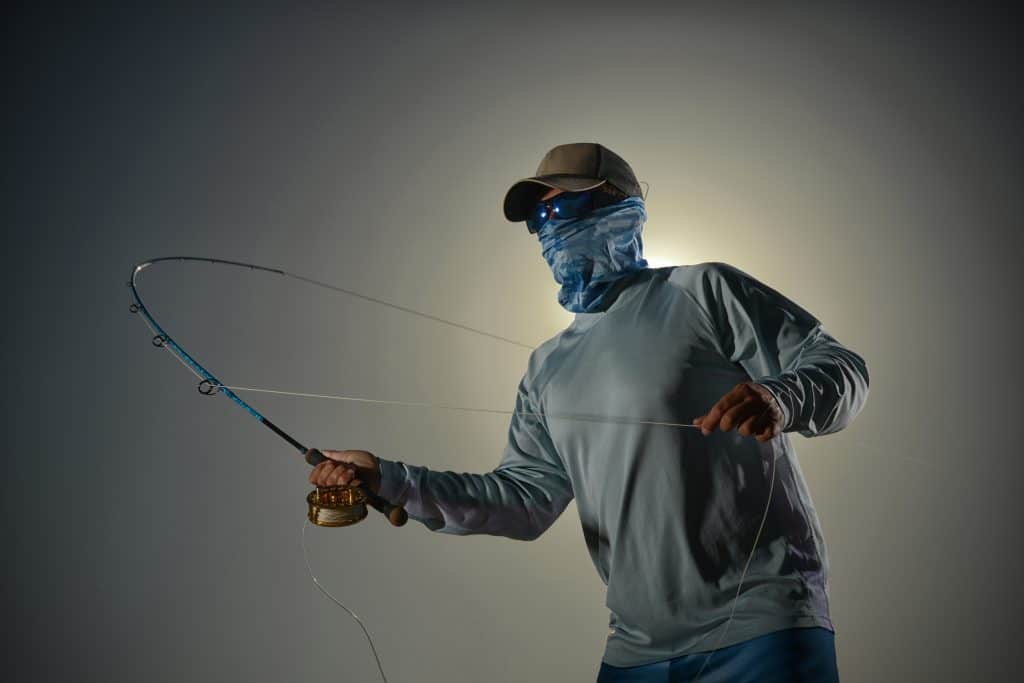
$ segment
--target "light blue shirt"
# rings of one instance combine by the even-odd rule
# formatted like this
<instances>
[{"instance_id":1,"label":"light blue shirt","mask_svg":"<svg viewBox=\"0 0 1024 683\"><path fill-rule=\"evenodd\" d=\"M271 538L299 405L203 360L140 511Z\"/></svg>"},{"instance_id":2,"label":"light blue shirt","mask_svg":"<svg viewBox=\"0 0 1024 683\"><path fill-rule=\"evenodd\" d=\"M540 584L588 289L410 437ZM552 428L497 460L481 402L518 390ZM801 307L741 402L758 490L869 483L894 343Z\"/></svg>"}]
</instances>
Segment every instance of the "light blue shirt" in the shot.
<instances>
[{"instance_id":1,"label":"light blue shirt","mask_svg":"<svg viewBox=\"0 0 1024 683\"><path fill-rule=\"evenodd\" d=\"M731 265L713 262L636 271L620 279L605 311L578 314L567 328L534 350L519 385L507 443L498 466L484 474L444 472L381 458L381 494L431 530L452 534L488 534L529 541L540 536L575 497L587 548L606 589L611 631L602 660L614 666L635 666L733 644L785 628L820 625L832 631L827 596L828 561L820 525L788 433L812 437L836 432L849 425L867 400L869 379L865 360L830 336L815 317L778 292ZM691 424L737 384L754 380L769 388L784 412L784 432L766 443L733 431L702 435L699 429L556 417L565 414ZM765 526L742 584L742 592L726 636L719 640L767 504L774 461L775 485Z\"/></svg>"}]
</instances>

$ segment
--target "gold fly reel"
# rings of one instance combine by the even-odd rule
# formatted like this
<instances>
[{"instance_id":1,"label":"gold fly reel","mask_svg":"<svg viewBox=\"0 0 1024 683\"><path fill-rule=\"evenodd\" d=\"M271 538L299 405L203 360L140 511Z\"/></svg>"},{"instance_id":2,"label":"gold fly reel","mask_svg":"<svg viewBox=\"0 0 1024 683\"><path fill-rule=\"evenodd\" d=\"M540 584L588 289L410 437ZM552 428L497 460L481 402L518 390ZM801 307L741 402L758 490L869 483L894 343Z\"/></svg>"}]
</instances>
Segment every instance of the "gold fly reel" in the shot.
<instances>
[{"instance_id":1,"label":"gold fly reel","mask_svg":"<svg viewBox=\"0 0 1024 683\"><path fill-rule=\"evenodd\" d=\"M357 523L367 516L367 497L361 488L341 485L318 487L307 495L308 511L308 519L317 526L332 527L346 526Z\"/></svg>"}]
</instances>

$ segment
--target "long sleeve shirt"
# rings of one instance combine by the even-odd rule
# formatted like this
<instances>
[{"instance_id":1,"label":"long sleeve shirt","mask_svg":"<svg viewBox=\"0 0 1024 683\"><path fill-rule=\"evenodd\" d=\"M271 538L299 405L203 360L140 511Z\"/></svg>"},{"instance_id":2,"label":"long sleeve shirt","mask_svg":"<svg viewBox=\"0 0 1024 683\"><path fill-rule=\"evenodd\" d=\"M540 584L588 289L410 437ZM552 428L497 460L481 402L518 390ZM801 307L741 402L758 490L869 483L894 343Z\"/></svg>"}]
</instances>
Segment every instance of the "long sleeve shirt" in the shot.
<instances>
[{"instance_id":1,"label":"long sleeve shirt","mask_svg":"<svg viewBox=\"0 0 1024 683\"><path fill-rule=\"evenodd\" d=\"M822 626L831 630L827 593L828 564L824 538L789 435L814 437L843 430L862 409L868 394L868 372L864 359L836 341L813 315L765 284L725 262L643 269L620 279L605 311L577 314L570 326L532 351L517 392L506 445L498 465L490 473L455 473L381 458L381 494L433 531L452 534L488 534L522 540L539 538L575 497L587 549L606 589L610 631L602 660L614 666L635 666L734 644L783 628ZM703 435L698 428L641 423L662 422L690 425L737 384L753 380L768 388L784 412L783 432L764 443L733 430ZM750 561L731 623L721 639L748 556Z\"/></svg>"}]
</instances>

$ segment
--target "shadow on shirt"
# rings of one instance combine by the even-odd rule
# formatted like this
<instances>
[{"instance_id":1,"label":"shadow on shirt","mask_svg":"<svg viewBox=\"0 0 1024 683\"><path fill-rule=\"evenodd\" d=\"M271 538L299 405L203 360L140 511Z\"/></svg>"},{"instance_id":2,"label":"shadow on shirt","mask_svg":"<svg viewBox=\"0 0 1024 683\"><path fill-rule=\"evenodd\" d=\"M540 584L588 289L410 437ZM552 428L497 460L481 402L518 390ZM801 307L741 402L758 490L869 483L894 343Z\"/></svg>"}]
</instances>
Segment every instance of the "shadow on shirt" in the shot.
<instances>
[{"instance_id":1,"label":"shadow on shirt","mask_svg":"<svg viewBox=\"0 0 1024 683\"><path fill-rule=\"evenodd\" d=\"M777 449L768 444L759 444L758 449L737 449L724 444L721 448L709 443L701 447L687 449L685 481L685 512L687 537L699 572L706 582L717 583L726 573L742 571L750 555L758 529L764 518L764 528L757 542L757 549L766 549L780 538L784 539L785 554L778 575L819 571L822 565L820 551L808 517L810 513L802 504L789 458L784 453L776 458L775 483L766 520L765 515L772 475L771 459ZM694 431L691 438L734 440L739 435L717 432L706 437Z\"/></svg>"}]
</instances>

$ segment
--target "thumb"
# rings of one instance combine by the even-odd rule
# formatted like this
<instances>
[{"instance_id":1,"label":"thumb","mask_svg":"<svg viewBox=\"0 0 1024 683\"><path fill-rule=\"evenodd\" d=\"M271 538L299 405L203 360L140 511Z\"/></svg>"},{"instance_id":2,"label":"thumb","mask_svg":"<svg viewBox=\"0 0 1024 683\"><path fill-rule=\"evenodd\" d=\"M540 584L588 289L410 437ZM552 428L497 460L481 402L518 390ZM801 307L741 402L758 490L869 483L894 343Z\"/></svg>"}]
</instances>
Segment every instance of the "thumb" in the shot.
<instances>
[{"instance_id":1,"label":"thumb","mask_svg":"<svg viewBox=\"0 0 1024 683\"><path fill-rule=\"evenodd\" d=\"M354 463L354 454L349 451L324 449L319 449L323 455L332 460L345 463Z\"/></svg>"}]
</instances>

